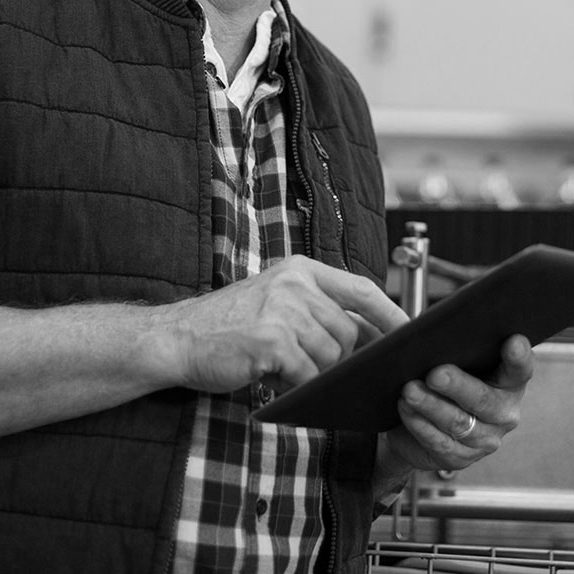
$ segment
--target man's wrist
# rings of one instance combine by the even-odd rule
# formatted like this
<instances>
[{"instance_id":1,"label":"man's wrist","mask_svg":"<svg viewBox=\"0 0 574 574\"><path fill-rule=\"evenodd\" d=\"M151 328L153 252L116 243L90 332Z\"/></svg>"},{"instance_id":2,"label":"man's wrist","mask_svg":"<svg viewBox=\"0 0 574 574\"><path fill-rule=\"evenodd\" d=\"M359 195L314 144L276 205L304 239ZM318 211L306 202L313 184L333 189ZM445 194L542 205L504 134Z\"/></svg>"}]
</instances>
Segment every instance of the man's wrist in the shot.
<instances>
[{"instance_id":1,"label":"man's wrist","mask_svg":"<svg viewBox=\"0 0 574 574\"><path fill-rule=\"evenodd\" d=\"M179 313L176 308L178 303L155 306L133 306L127 320L126 327L133 335L125 357L125 368L130 371L130 377L137 377L147 388L151 392L184 384L185 380L184 372L185 368L182 364L181 350L177 333L177 317Z\"/></svg>"}]
</instances>

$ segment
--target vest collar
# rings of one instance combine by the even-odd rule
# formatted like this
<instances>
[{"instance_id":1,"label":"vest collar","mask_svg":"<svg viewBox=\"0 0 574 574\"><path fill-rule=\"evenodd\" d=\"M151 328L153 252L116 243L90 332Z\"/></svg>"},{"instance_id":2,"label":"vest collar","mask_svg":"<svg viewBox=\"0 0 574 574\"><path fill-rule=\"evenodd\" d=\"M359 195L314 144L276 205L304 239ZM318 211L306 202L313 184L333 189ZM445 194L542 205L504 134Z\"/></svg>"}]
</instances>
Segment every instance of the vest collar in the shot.
<instances>
[{"instance_id":1,"label":"vest collar","mask_svg":"<svg viewBox=\"0 0 574 574\"><path fill-rule=\"evenodd\" d=\"M154 5L159 9L178 17L189 18L191 14L197 18L201 18L201 9L195 0L148 0L149 3ZM290 7L287 0L280 0L289 20L292 18ZM293 25L291 21L289 25Z\"/></svg>"},{"instance_id":2,"label":"vest collar","mask_svg":"<svg viewBox=\"0 0 574 574\"><path fill-rule=\"evenodd\" d=\"M188 20L196 20L202 27L204 20L203 12L196 0L132 0L138 2L152 4L157 10L161 11L177 18L182 18ZM296 51L294 32L295 23L288 0L279 0L283 8L291 33L290 47L288 51L288 56L295 57ZM202 35L204 30L201 30Z\"/></svg>"},{"instance_id":3,"label":"vest collar","mask_svg":"<svg viewBox=\"0 0 574 574\"><path fill-rule=\"evenodd\" d=\"M154 5L159 9L177 17L188 18L195 12L195 2L191 1L187 3L182 0L148 0L149 3Z\"/></svg>"}]
</instances>

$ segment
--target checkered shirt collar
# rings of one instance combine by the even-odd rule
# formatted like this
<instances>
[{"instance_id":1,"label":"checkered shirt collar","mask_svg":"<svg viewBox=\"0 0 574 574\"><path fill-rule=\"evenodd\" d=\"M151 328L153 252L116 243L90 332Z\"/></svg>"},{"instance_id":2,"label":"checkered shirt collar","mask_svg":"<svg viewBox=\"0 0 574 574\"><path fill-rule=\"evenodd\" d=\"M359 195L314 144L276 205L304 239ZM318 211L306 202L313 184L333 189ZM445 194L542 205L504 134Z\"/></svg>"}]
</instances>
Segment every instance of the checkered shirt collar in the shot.
<instances>
[{"instance_id":1,"label":"checkered shirt collar","mask_svg":"<svg viewBox=\"0 0 574 574\"><path fill-rule=\"evenodd\" d=\"M269 49L268 63L266 72L270 78L274 78L282 53L287 57L291 49L291 35L288 17L285 8L280 0L272 0L271 7L277 15L273 22L271 30L271 39ZM203 15L205 22L208 22L200 2L196 1L197 6Z\"/></svg>"}]
</instances>

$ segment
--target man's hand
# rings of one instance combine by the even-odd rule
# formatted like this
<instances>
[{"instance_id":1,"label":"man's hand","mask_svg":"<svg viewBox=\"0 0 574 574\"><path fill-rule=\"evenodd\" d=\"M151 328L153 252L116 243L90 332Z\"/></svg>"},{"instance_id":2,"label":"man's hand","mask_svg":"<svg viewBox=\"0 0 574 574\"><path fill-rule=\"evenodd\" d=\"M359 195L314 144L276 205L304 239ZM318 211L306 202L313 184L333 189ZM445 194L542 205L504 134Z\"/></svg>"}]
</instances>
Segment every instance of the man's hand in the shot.
<instances>
[{"instance_id":1,"label":"man's hand","mask_svg":"<svg viewBox=\"0 0 574 574\"><path fill-rule=\"evenodd\" d=\"M265 381L278 391L304 383L321 371L349 355L358 343L391 330L409 320L404 312L396 305L369 279L338 270L301 256L294 256L257 275L206 295L157 309L161 358L156 366L166 381L212 392L229 392L265 377Z\"/></svg>"},{"instance_id":2,"label":"man's hand","mask_svg":"<svg viewBox=\"0 0 574 574\"><path fill-rule=\"evenodd\" d=\"M112 408L158 390L181 385L210 392L230 392L264 377L273 377L273 387L278 390L303 383L320 371L349 354L359 341L381 335L409 319L373 282L299 256L291 258L254 277L209 294L171 304L151 306L116 303L72 305L35 310L14 309L0 306L0 418L0 436Z\"/></svg>"},{"instance_id":3,"label":"man's hand","mask_svg":"<svg viewBox=\"0 0 574 574\"><path fill-rule=\"evenodd\" d=\"M381 441L379 455L404 468L456 470L463 468L498 449L504 435L516 427L519 420L520 404L526 384L533 374L533 359L530 344L523 336L513 336L502 347L502 361L492 379L486 382L479 380L450 365L441 366L432 371L425 381L413 381L405 385L399 404L399 412L404 425L389 432ZM473 415L477 422L467 435Z\"/></svg>"}]
</instances>

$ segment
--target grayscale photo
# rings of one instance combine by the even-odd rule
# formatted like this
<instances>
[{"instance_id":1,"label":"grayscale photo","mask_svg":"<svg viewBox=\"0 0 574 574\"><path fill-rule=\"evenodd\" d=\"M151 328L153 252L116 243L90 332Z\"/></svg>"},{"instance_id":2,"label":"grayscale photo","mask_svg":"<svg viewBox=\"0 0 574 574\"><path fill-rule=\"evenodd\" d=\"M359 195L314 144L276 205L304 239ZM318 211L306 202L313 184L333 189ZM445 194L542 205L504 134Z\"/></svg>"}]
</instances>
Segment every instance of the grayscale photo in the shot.
<instances>
[{"instance_id":1,"label":"grayscale photo","mask_svg":"<svg viewBox=\"0 0 574 574\"><path fill-rule=\"evenodd\" d=\"M574 194L574 3L570 0L356 0L0 0L0 574L574 574Z\"/></svg>"}]
</instances>

